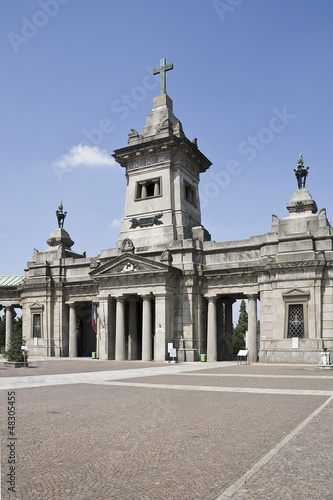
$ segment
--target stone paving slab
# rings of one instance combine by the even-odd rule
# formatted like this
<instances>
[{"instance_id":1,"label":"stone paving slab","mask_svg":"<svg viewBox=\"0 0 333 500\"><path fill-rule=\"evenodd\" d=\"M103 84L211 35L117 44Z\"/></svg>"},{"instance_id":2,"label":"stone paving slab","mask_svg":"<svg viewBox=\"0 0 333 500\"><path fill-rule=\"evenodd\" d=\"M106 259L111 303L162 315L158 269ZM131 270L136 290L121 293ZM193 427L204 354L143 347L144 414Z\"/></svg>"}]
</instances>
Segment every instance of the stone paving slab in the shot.
<instances>
[{"instance_id":1,"label":"stone paving slab","mask_svg":"<svg viewBox=\"0 0 333 500\"><path fill-rule=\"evenodd\" d=\"M332 401L326 408L313 418L312 423L301 431L274 456L254 474L233 494L233 487L220 496L218 500L234 499L239 500L314 499L330 500L333 498L332 489L333 466L332 439L333 405Z\"/></svg>"},{"instance_id":2,"label":"stone paving slab","mask_svg":"<svg viewBox=\"0 0 333 500\"><path fill-rule=\"evenodd\" d=\"M0 362L0 378L13 377L51 375L69 373L83 373L104 371L127 370L131 370L139 368L151 368L152 366L165 366L165 363L156 363L137 361L122 361L122 362L94 360L90 358L53 358L37 359L35 358L31 360L29 358L29 368L12 368L3 366L4 362Z\"/></svg>"},{"instance_id":3,"label":"stone paving slab","mask_svg":"<svg viewBox=\"0 0 333 500\"><path fill-rule=\"evenodd\" d=\"M140 377L140 379L128 378L126 382L133 382L161 384L171 384L201 386L238 388L246 386L248 388L256 388L296 390L310 390L333 391L333 377L323 378L308 378L304 379L300 378L285 379L275 378L271 378L268 374L264 377L234 377L231 375L218 377L218 376L207 375L206 373L192 374L184 373L180 374L177 373L168 375L155 376L153 380L149 377Z\"/></svg>"},{"instance_id":4,"label":"stone paving slab","mask_svg":"<svg viewBox=\"0 0 333 500\"><path fill-rule=\"evenodd\" d=\"M17 445L18 459L16 496L3 490L3 499L100 499L152 500L169 499L214 500L240 474L247 469L280 440L300 421L307 417L326 398L297 396L297 406L293 396L239 394L178 391L129 387L77 385L71 385L17 390ZM2 475L6 472L5 453L2 453ZM3 402L0 411L1 423L5 421ZM2 423L1 435L6 436ZM2 450L6 449L2 437Z\"/></svg>"},{"instance_id":5,"label":"stone paving slab","mask_svg":"<svg viewBox=\"0 0 333 500\"><path fill-rule=\"evenodd\" d=\"M220 373L240 375L264 375L267 373L271 375L286 376L312 376L312 375L324 377L331 377L333 380L333 370L322 370L313 365L301 365L279 364L266 364L258 363L249 365L243 364L239 364L235 362L226 365L222 362L213 365L209 363L206 364L207 368L204 373L211 374L216 374ZM206 363L197 363L199 374L201 371L201 366ZM195 371L191 372L195 374Z\"/></svg>"},{"instance_id":6,"label":"stone paving slab","mask_svg":"<svg viewBox=\"0 0 333 500\"><path fill-rule=\"evenodd\" d=\"M131 362L111 362L113 370L109 371L101 370L96 372L88 369L81 373L75 372L71 372L68 365L64 363L60 373L55 373L39 375L30 375L31 372L27 369L16 369L12 368L12 370L18 370L20 376L12 377L9 376L0 378L0 390L11 388L23 388L43 386L62 385L78 383L98 383L99 381L132 378L164 374L188 372L197 368L196 363L173 364L163 363L164 364L151 363L135 364L131 365ZM204 371L207 365L203 364L202 369ZM218 367L222 363L216 363Z\"/></svg>"},{"instance_id":7,"label":"stone paving slab","mask_svg":"<svg viewBox=\"0 0 333 500\"><path fill-rule=\"evenodd\" d=\"M302 498L332 500L333 482L332 468L333 454L332 397L328 398L332 391L322 391L320 383L329 384L331 379L327 372L319 375L315 370L294 365L286 371L280 366L245 366L228 363L195 363L171 365L150 363L81 361L82 374L77 372L70 360L43 362L44 375L7 377L0 378L0 414L2 477L2 499L65 500L69 499L180 500L269 499ZM16 387L17 409L17 494L6 491L7 449L6 409L7 388ZM264 377L274 382L271 388L253 387L253 380L262 382ZM299 388L303 381L320 385L310 390ZM98 365L103 368L91 373L91 367ZM237 379L238 387L226 384Z\"/></svg>"}]
</instances>

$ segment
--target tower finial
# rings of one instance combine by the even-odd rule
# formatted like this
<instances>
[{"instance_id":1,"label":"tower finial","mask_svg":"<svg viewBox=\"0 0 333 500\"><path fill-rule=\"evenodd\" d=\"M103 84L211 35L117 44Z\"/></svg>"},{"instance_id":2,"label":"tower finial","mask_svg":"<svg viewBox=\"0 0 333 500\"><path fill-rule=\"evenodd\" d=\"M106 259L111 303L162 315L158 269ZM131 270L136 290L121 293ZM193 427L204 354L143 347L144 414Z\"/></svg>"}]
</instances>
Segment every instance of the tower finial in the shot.
<instances>
[{"instance_id":1,"label":"tower finial","mask_svg":"<svg viewBox=\"0 0 333 500\"><path fill-rule=\"evenodd\" d=\"M173 68L173 63L166 65L166 60L167 59L163 58L161 59L160 60L160 67L154 69L153 72L154 75L160 73L160 95L166 94L166 71L174 69Z\"/></svg>"},{"instance_id":2,"label":"tower finial","mask_svg":"<svg viewBox=\"0 0 333 500\"><path fill-rule=\"evenodd\" d=\"M67 212L63 212L63 206L62 201L61 201L58 207L58 210L56 210L56 214L58 221L58 226L59 228L63 228L65 217L66 219Z\"/></svg>"},{"instance_id":3,"label":"tower finial","mask_svg":"<svg viewBox=\"0 0 333 500\"><path fill-rule=\"evenodd\" d=\"M295 175L297 179L299 189L304 188L305 188L306 177L308 176L309 170L309 166L305 168L304 165L304 159L302 154L301 152L298 158L298 168L294 169Z\"/></svg>"}]
</instances>

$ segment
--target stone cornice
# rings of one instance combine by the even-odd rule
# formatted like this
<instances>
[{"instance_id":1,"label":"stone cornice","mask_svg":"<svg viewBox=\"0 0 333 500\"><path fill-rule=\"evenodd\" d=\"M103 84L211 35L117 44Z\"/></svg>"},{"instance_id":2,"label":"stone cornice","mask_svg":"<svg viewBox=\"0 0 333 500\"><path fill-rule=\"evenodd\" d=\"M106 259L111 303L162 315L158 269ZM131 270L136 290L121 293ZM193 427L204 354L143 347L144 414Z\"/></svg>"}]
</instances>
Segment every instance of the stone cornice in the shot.
<instances>
[{"instance_id":1,"label":"stone cornice","mask_svg":"<svg viewBox=\"0 0 333 500\"><path fill-rule=\"evenodd\" d=\"M157 153L164 153L169 150L176 151L180 151L196 163L201 173L204 172L213 164L208 159L197 147L197 146L190 141L185 137L180 137L172 136L159 139L155 139L142 143L115 150L113 156L118 163L123 167L127 167L129 161L136 159L141 155L144 156L150 156Z\"/></svg>"}]
</instances>

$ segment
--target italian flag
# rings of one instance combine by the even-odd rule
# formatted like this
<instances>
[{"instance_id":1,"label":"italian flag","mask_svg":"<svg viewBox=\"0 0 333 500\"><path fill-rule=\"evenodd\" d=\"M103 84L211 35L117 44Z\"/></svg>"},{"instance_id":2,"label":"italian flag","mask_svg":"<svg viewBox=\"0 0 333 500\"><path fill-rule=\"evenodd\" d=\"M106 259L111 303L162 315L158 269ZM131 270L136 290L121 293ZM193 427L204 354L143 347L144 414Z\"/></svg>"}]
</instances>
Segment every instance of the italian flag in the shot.
<instances>
[{"instance_id":1,"label":"italian flag","mask_svg":"<svg viewBox=\"0 0 333 500\"><path fill-rule=\"evenodd\" d=\"M95 333L97 334L97 317L98 319L97 307L95 303L92 303L92 327Z\"/></svg>"}]
</instances>

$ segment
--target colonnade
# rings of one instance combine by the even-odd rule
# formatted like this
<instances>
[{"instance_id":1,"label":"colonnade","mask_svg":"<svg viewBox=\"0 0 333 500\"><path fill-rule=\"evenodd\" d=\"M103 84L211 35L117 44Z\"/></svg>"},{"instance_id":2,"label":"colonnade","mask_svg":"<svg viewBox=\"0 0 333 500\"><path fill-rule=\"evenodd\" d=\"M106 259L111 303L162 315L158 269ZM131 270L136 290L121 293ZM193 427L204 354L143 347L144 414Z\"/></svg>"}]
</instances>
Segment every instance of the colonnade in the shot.
<instances>
[{"instance_id":1,"label":"colonnade","mask_svg":"<svg viewBox=\"0 0 333 500\"><path fill-rule=\"evenodd\" d=\"M114 359L118 361L141 359L146 362L154 359L158 361L165 360L166 341L174 335L173 324L173 299L172 294L164 294L156 295L148 294L111 297L107 296L98 296L95 302L98 307L98 330L96 346L97 355L99 359ZM218 360L218 345L220 340L218 336L221 321L218 308L222 301L225 306L225 312L223 340L224 360L233 360L233 339L232 306L235 301L233 298L223 298L216 296L206 296L208 305L207 316L207 362L214 362ZM249 360L252 364L257 361L257 297L252 295L248 297L248 342ZM69 357L77 357L78 353L77 336L77 314L75 302L69 302ZM141 308L137 308L138 303L142 304ZM141 314L138 318L138 309Z\"/></svg>"},{"instance_id":2,"label":"colonnade","mask_svg":"<svg viewBox=\"0 0 333 500\"><path fill-rule=\"evenodd\" d=\"M19 307L21 306L13 305L6 305L2 303L1 307L0 305L0 311L4 306L5 308L6 321L5 340L5 348L7 349L9 348L13 330L13 316L14 318L13 312L15 308L15 307Z\"/></svg>"},{"instance_id":3,"label":"colonnade","mask_svg":"<svg viewBox=\"0 0 333 500\"><path fill-rule=\"evenodd\" d=\"M154 297L151 295L137 296L99 297L95 302L97 306L98 314L97 339L96 346L97 355L99 359L114 359L118 361L141 359L144 361L151 361L153 358L152 346L153 342L153 305ZM69 310L69 357L78 357L77 331L77 303L73 302L68 302ZM138 324L137 303L142 303L142 325ZM142 330L142 340L138 338ZM140 343L142 347L139 353Z\"/></svg>"},{"instance_id":4,"label":"colonnade","mask_svg":"<svg viewBox=\"0 0 333 500\"><path fill-rule=\"evenodd\" d=\"M217 361L217 345L218 341L217 312L217 301L221 299L217 296L207 296L208 305L207 328L207 362L213 362ZM257 343L257 300L256 296L252 295L248 297L248 349L249 353L248 355L250 363L254 363L257 362L257 354L258 350ZM226 360L232 360L232 305L235 300L230 300L224 301L225 305L225 342L225 356Z\"/></svg>"}]
</instances>

